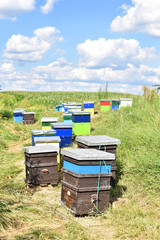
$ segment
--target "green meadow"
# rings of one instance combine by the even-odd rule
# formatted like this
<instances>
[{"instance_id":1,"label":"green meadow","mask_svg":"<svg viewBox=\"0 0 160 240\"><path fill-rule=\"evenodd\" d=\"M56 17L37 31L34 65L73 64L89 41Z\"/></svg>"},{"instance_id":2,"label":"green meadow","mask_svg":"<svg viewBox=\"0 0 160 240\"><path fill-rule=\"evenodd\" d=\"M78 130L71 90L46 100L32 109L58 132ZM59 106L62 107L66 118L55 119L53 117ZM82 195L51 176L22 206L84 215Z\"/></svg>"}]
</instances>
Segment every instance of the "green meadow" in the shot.
<instances>
[{"instance_id":1,"label":"green meadow","mask_svg":"<svg viewBox=\"0 0 160 240\"><path fill-rule=\"evenodd\" d=\"M0 239L32 240L47 240L51 239L60 240L100 240L129 239L156 240L160 239L160 98L158 94L151 94L145 92L144 96L103 92L93 93L67 92L1 92L0 95ZM121 145L119 145L117 152L118 157L117 162L117 172L116 187L111 190L111 197L114 201L117 197L126 201L117 207L110 206L103 213L93 216L75 217L60 204L61 188L60 180L56 188L52 186L32 189L27 189L24 182L25 174L23 146L31 146L31 137L30 130L41 129L41 118L54 116L59 117L59 121L63 121L63 112L55 112L55 106L64 102L82 102L84 101L95 101L95 109L96 113L91 123L92 127L91 135L107 135L121 140ZM99 99L110 98L133 97L133 106L124 108L119 111L113 111L100 113L100 104ZM28 111L34 111L36 120L35 125L25 125L13 122L13 110L16 108L24 108ZM61 173L58 178L61 179Z\"/></svg>"}]
</instances>

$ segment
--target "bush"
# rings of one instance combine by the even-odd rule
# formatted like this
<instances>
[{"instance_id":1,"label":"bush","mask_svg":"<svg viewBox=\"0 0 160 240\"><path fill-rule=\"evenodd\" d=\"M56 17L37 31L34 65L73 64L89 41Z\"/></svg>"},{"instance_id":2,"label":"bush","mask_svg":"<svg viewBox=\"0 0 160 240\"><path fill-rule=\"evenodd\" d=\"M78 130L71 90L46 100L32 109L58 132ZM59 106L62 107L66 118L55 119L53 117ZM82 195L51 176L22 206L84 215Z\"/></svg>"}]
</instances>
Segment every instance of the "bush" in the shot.
<instances>
[{"instance_id":1,"label":"bush","mask_svg":"<svg viewBox=\"0 0 160 240\"><path fill-rule=\"evenodd\" d=\"M13 117L13 115L12 111L8 110L0 110L0 117L3 119L9 119Z\"/></svg>"}]
</instances>

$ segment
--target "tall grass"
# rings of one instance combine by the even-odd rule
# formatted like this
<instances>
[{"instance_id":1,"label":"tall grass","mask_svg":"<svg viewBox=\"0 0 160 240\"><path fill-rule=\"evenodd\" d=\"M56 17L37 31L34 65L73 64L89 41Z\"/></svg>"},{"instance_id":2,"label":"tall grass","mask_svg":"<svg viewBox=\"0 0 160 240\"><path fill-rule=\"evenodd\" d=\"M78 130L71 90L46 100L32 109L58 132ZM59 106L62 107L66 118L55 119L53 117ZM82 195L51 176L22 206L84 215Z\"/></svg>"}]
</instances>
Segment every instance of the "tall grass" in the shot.
<instances>
[{"instance_id":1,"label":"tall grass","mask_svg":"<svg viewBox=\"0 0 160 240\"><path fill-rule=\"evenodd\" d=\"M55 112L55 106L63 102L72 101L80 102L90 100L95 101L95 111L100 109L99 99L97 93L58 93L51 92L47 93L17 92L0 93L0 100L2 104L0 110L3 111L6 107L10 112L14 108L18 108L22 107L36 112L37 123L33 125L26 125L14 123L12 119L0 119L0 214L4 217L0 219L0 232L5 229L5 233L0 234L0 238L5 237L9 239L77 239L81 240L86 239L105 239L140 239L144 240L159 239L160 233L160 168L160 100L159 96L155 94L151 97L150 93L143 96L137 96L121 94L108 93L108 98L130 97L134 97L133 106L124 108L119 111L113 111L96 114L92 121L92 135L103 134L120 139L121 143L118 148L117 171L116 187L112 189L111 196L113 200L119 197L127 199L126 204L116 208L111 207L102 214L95 217L91 216L83 218L75 218L65 209L59 205L61 190L60 183L57 187L30 191L26 191L24 181L25 174L24 169L24 158L22 150L22 146L31 144L30 129L41 129L41 122L40 120L42 116L59 116L60 122L62 119L62 113ZM13 105L2 98L8 99L9 95L13 101ZM15 220L14 216L16 216L18 221L22 225L15 225Z\"/></svg>"}]
</instances>

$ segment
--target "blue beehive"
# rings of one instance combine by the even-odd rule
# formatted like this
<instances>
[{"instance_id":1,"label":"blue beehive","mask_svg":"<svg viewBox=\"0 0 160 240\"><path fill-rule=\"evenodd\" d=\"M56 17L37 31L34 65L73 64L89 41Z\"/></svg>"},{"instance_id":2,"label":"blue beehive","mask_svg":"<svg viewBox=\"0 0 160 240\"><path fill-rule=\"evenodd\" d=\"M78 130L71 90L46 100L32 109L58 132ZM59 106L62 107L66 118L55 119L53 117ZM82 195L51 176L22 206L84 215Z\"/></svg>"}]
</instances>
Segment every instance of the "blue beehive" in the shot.
<instances>
[{"instance_id":1,"label":"blue beehive","mask_svg":"<svg viewBox=\"0 0 160 240\"><path fill-rule=\"evenodd\" d=\"M35 141L34 143L35 139L35 138L40 137L50 137L55 136L56 132L56 131L52 129L48 129L46 130L31 130L32 142L32 146L35 146Z\"/></svg>"},{"instance_id":2,"label":"blue beehive","mask_svg":"<svg viewBox=\"0 0 160 240\"><path fill-rule=\"evenodd\" d=\"M13 111L13 118L14 122L20 123L21 121L23 124L23 112L25 112L25 109L15 109L17 110Z\"/></svg>"},{"instance_id":3,"label":"blue beehive","mask_svg":"<svg viewBox=\"0 0 160 240\"><path fill-rule=\"evenodd\" d=\"M67 161L65 157L64 158L63 164L63 168L76 173L81 174L95 174L99 173L100 169L100 160L101 162L101 173L110 173L111 171L111 160L115 160L115 155L113 154L102 151L100 151L96 149L82 149L79 148L75 149L62 149L61 152L62 155L67 156ZM105 164L104 162L105 160Z\"/></svg>"},{"instance_id":4,"label":"blue beehive","mask_svg":"<svg viewBox=\"0 0 160 240\"><path fill-rule=\"evenodd\" d=\"M72 131L73 125L70 123L66 123L63 122L59 123L51 123L52 130L53 128L56 132L55 136L59 136L61 139L60 145L61 149L63 147L70 147L72 144Z\"/></svg>"}]
</instances>

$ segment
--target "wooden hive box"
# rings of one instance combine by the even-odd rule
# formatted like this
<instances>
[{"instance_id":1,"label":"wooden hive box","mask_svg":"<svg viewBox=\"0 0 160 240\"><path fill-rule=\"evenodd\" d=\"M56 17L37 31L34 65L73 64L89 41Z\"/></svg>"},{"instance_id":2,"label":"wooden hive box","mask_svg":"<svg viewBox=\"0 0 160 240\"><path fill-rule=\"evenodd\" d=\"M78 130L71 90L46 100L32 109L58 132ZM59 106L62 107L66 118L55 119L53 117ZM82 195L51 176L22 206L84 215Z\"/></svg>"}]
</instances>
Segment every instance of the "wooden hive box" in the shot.
<instances>
[{"instance_id":1,"label":"wooden hive box","mask_svg":"<svg viewBox=\"0 0 160 240\"><path fill-rule=\"evenodd\" d=\"M47 129L49 130L31 130L32 144L33 147L35 144L34 139L38 137L50 137L55 136L56 132L56 131L52 129Z\"/></svg>"},{"instance_id":2,"label":"wooden hive box","mask_svg":"<svg viewBox=\"0 0 160 240\"><path fill-rule=\"evenodd\" d=\"M106 112L111 110L111 101L113 100L107 99L101 99L100 102L100 111L102 112Z\"/></svg>"},{"instance_id":3,"label":"wooden hive box","mask_svg":"<svg viewBox=\"0 0 160 240\"><path fill-rule=\"evenodd\" d=\"M35 117L34 119L35 112L23 112L23 124L34 124L35 122Z\"/></svg>"},{"instance_id":4,"label":"wooden hive box","mask_svg":"<svg viewBox=\"0 0 160 240\"><path fill-rule=\"evenodd\" d=\"M108 153L94 149L62 149L61 153L63 156L63 170L62 168L63 173L62 188L61 200L64 205L71 209L71 211L78 215L88 214L93 211L102 211L108 206L111 186L110 187L111 173L111 163L115 158L115 154ZM99 176L101 177L99 183ZM98 203L98 210L97 207L97 201ZM95 197L97 199L95 202Z\"/></svg>"},{"instance_id":5,"label":"wooden hive box","mask_svg":"<svg viewBox=\"0 0 160 240\"><path fill-rule=\"evenodd\" d=\"M35 142L35 146L38 146L43 144L44 145L51 145L55 147L56 150L57 148L57 152L58 156L57 154L58 171L60 171L60 146L61 138L58 136L54 136L50 137L35 137L34 142Z\"/></svg>"},{"instance_id":6,"label":"wooden hive box","mask_svg":"<svg viewBox=\"0 0 160 240\"><path fill-rule=\"evenodd\" d=\"M71 147L72 143L72 131L73 125L70 123L66 123L63 122L59 123L51 123L51 125L52 129L56 131L56 132L55 136L59 136L61 139L60 145L61 149L63 147Z\"/></svg>"},{"instance_id":7,"label":"wooden hive box","mask_svg":"<svg viewBox=\"0 0 160 240\"><path fill-rule=\"evenodd\" d=\"M44 117L41 119L42 125L42 130L51 129L51 123L55 123L58 122L58 117Z\"/></svg>"},{"instance_id":8,"label":"wooden hive box","mask_svg":"<svg viewBox=\"0 0 160 240\"><path fill-rule=\"evenodd\" d=\"M72 117L73 127L73 131L74 135L90 135L91 129L91 112L83 111L72 111Z\"/></svg>"},{"instance_id":9,"label":"wooden hive box","mask_svg":"<svg viewBox=\"0 0 160 240\"><path fill-rule=\"evenodd\" d=\"M23 149L25 156L26 180L25 178L25 180L26 184L31 185L39 185L50 184L55 185L58 183L57 156L57 150L54 146L48 145L49 146L43 145L45 146L34 146L24 147Z\"/></svg>"},{"instance_id":10,"label":"wooden hive box","mask_svg":"<svg viewBox=\"0 0 160 240\"><path fill-rule=\"evenodd\" d=\"M119 144L121 144L121 141L118 139L114 138L104 135L96 135L94 136L77 136L76 139L75 139L78 145L78 148L84 148L97 149L111 153L115 154L115 159L113 162L112 160L111 168L112 176L111 180L112 186L114 185L116 176L116 169L117 171L116 163L116 157L117 159L116 151Z\"/></svg>"}]
</instances>

